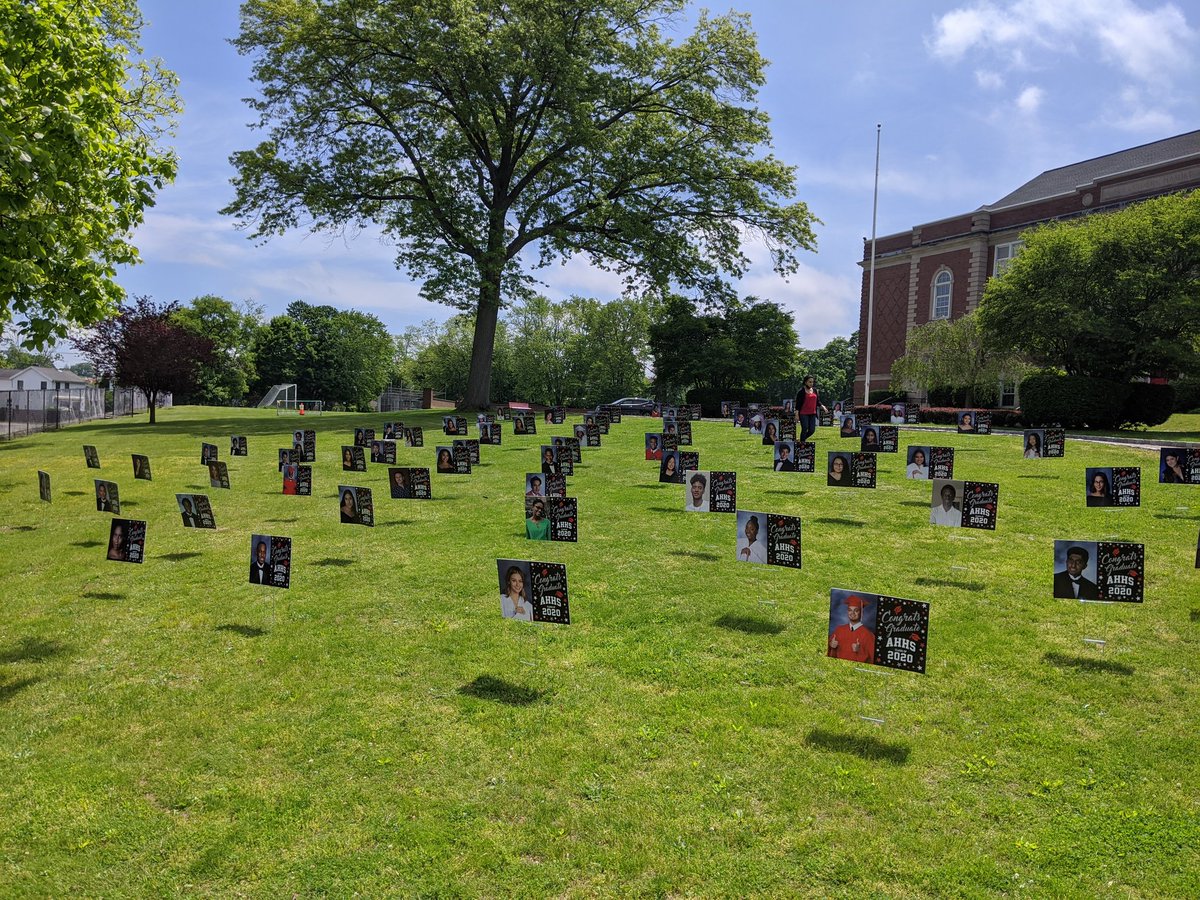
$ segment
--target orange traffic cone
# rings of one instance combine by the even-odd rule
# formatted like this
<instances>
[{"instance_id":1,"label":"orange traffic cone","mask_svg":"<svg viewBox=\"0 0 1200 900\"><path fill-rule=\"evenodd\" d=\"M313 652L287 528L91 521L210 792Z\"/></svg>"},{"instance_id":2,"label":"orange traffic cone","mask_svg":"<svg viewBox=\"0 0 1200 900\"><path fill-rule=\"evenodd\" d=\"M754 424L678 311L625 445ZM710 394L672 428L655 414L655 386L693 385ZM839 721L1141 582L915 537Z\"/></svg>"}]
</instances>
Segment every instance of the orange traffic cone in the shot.
<instances>
[{"instance_id":1,"label":"orange traffic cone","mask_svg":"<svg viewBox=\"0 0 1200 900\"><path fill-rule=\"evenodd\" d=\"M298 411L299 415L302 416L305 414L305 408L302 402L299 404Z\"/></svg>"}]
</instances>

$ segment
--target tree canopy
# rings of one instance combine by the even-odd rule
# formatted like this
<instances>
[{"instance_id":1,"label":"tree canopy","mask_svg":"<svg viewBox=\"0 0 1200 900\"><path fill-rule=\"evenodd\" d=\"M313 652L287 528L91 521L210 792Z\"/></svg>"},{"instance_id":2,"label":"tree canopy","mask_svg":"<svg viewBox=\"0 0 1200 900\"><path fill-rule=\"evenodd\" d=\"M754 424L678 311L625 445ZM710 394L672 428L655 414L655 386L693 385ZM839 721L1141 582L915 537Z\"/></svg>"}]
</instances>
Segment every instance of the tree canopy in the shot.
<instances>
[{"instance_id":1,"label":"tree canopy","mask_svg":"<svg viewBox=\"0 0 1200 900\"><path fill-rule=\"evenodd\" d=\"M175 401L213 405L226 405L243 400L256 377L253 346L262 322L262 307L245 302L240 309L221 297L205 295L193 299L189 305L179 308L175 314L175 322L213 341L214 351L211 361L199 367L193 388L184 398L177 397Z\"/></svg>"},{"instance_id":2,"label":"tree canopy","mask_svg":"<svg viewBox=\"0 0 1200 900\"><path fill-rule=\"evenodd\" d=\"M742 274L750 264L741 247L747 236L764 240L780 273L795 271L797 250L814 246L813 218L804 203L790 202L794 171L764 151L771 139L766 115L753 106L766 69L746 15L699 16L694 31L676 42L666 36L686 5L685 0L372 0L246 0L237 47L252 56L261 95L251 103L269 137L254 149L234 154L236 198L226 209L263 238L297 227L340 230L375 224L397 245L396 265L423 281L424 297L475 311L471 366L464 406L487 405L496 325L502 298L521 296L531 281L527 269L579 254L643 287L719 291L725 276Z\"/></svg>"},{"instance_id":3,"label":"tree canopy","mask_svg":"<svg viewBox=\"0 0 1200 900\"><path fill-rule=\"evenodd\" d=\"M158 144L179 108L175 93L175 76L155 60L143 59L138 41L141 19L135 0L0 0L0 324L18 315L26 346L41 349L55 337L66 337L68 324L91 325L112 314L125 295L114 279L116 266L135 263L139 256L130 239L158 189L173 179L177 165L173 153Z\"/></svg>"},{"instance_id":4,"label":"tree canopy","mask_svg":"<svg viewBox=\"0 0 1200 900\"><path fill-rule=\"evenodd\" d=\"M691 387L709 388L719 391L734 388L761 388L792 373L797 362L797 337L791 315L775 304L752 297L728 302L703 314L694 302L676 295L667 301L660 316L650 327L650 344L659 396L681 393Z\"/></svg>"},{"instance_id":5,"label":"tree canopy","mask_svg":"<svg viewBox=\"0 0 1200 900\"><path fill-rule=\"evenodd\" d=\"M1001 276L988 281L979 310L979 323L985 340L992 348L1022 352L1040 364L1058 367L1069 373L1124 381L1147 374L1175 374L1195 368L1200 337L1200 191L1151 199L1116 212L1090 215L1082 220L1048 224L1022 234L1025 246Z\"/></svg>"},{"instance_id":6,"label":"tree canopy","mask_svg":"<svg viewBox=\"0 0 1200 900\"><path fill-rule=\"evenodd\" d=\"M87 335L74 339L78 350L90 360L99 376L114 379L117 384L138 389L145 395L149 409L149 423L155 423L157 398L164 393L185 392L193 389L200 366L211 364L214 342L179 324L175 318L180 306L175 303L160 305L147 296L135 298L134 303L122 306L117 315L98 323Z\"/></svg>"},{"instance_id":7,"label":"tree canopy","mask_svg":"<svg viewBox=\"0 0 1200 900\"><path fill-rule=\"evenodd\" d=\"M916 327L908 333L905 355L892 363L891 370L891 385L895 390L946 389L964 392L966 406L995 404L1001 380L1017 380L1030 368L1017 354L990 349L983 343L978 310L954 320L935 320Z\"/></svg>"}]
</instances>

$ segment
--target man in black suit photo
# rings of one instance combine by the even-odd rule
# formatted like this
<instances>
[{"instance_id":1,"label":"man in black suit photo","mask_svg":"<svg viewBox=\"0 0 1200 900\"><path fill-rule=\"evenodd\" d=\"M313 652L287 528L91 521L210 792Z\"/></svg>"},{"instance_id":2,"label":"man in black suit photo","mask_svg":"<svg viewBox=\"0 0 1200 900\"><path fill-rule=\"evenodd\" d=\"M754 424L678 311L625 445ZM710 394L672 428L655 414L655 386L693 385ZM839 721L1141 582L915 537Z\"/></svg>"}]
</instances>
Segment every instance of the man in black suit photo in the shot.
<instances>
[{"instance_id":1,"label":"man in black suit photo","mask_svg":"<svg viewBox=\"0 0 1200 900\"><path fill-rule=\"evenodd\" d=\"M251 584L268 584L269 576L267 553L267 544L265 539L260 538L257 542L255 556L251 562L249 580Z\"/></svg>"},{"instance_id":2,"label":"man in black suit photo","mask_svg":"<svg viewBox=\"0 0 1200 900\"><path fill-rule=\"evenodd\" d=\"M1065 570L1054 574L1054 598L1089 600L1098 600L1098 589L1096 583L1084 577L1083 573L1087 566L1090 558L1088 550L1079 546L1072 546L1067 550Z\"/></svg>"}]
</instances>

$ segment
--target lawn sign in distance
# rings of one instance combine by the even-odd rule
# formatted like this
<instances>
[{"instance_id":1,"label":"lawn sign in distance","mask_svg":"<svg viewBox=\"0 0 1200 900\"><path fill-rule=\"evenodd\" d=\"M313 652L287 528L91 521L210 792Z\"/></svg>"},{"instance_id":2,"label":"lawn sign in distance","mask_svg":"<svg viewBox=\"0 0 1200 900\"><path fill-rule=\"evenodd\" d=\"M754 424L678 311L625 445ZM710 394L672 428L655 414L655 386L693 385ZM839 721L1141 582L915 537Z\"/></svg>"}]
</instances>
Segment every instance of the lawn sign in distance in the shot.
<instances>
[{"instance_id":1,"label":"lawn sign in distance","mask_svg":"<svg viewBox=\"0 0 1200 900\"><path fill-rule=\"evenodd\" d=\"M285 589L290 588L290 572L292 560L292 539L287 537L258 534L252 534L250 544L250 558L249 583Z\"/></svg>"},{"instance_id":2,"label":"lawn sign in distance","mask_svg":"<svg viewBox=\"0 0 1200 900\"><path fill-rule=\"evenodd\" d=\"M202 442L200 464L206 466L213 462L217 461L218 457L218 449L216 445L208 443Z\"/></svg>"},{"instance_id":3,"label":"lawn sign in distance","mask_svg":"<svg viewBox=\"0 0 1200 900\"><path fill-rule=\"evenodd\" d=\"M98 479L94 479L94 486L97 511L120 514L120 505L118 485L114 482Z\"/></svg>"},{"instance_id":4,"label":"lawn sign in distance","mask_svg":"<svg viewBox=\"0 0 1200 900\"><path fill-rule=\"evenodd\" d=\"M409 499L428 500L432 497L430 472L429 468L404 467L389 468L389 486L391 497L395 499Z\"/></svg>"},{"instance_id":5,"label":"lawn sign in distance","mask_svg":"<svg viewBox=\"0 0 1200 900\"><path fill-rule=\"evenodd\" d=\"M566 566L557 563L504 559L497 559L497 567L500 590L502 615L508 618L516 618L528 621L570 625L569 599Z\"/></svg>"},{"instance_id":6,"label":"lawn sign in distance","mask_svg":"<svg viewBox=\"0 0 1200 900\"><path fill-rule=\"evenodd\" d=\"M175 495L183 526L189 528L216 529L215 518L208 496L201 494L184 493Z\"/></svg>"},{"instance_id":7,"label":"lawn sign in distance","mask_svg":"<svg viewBox=\"0 0 1200 900\"><path fill-rule=\"evenodd\" d=\"M230 489L230 482L226 463L222 461L215 461L208 464L210 485L212 488Z\"/></svg>"},{"instance_id":8,"label":"lawn sign in distance","mask_svg":"<svg viewBox=\"0 0 1200 900\"><path fill-rule=\"evenodd\" d=\"M149 457L141 454L132 454L133 476L135 480L143 480L152 481L152 476Z\"/></svg>"},{"instance_id":9,"label":"lawn sign in distance","mask_svg":"<svg viewBox=\"0 0 1200 900\"><path fill-rule=\"evenodd\" d=\"M1081 601L1142 603L1144 598L1145 564L1144 545L1130 542L1056 540L1054 546L1053 597L1060 599L1077 599ZM1072 585L1072 575L1079 577L1078 587Z\"/></svg>"},{"instance_id":10,"label":"lawn sign in distance","mask_svg":"<svg viewBox=\"0 0 1200 900\"><path fill-rule=\"evenodd\" d=\"M830 594L830 614L827 635L827 657L921 673L925 673L928 639L929 603L859 591L833 588Z\"/></svg>"},{"instance_id":11,"label":"lawn sign in distance","mask_svg":"<svg viewBox=\"0 0 1200 900\"><path fill-rule=\"evenodd\" d=\"M248 453L247 437L243 435L232 435L230 439L231 443L229 456L247 457Z\"/></svg>"},{"instance_id":12,"label":"lawn sign in distance","mask_svg":"<svg viewBox=\"0 0 1200 900\"><path fill-rule=\"evenodd\" d=\"M372 493L370 488L345 485L339 485L338 490L340 519L343 524L353 524L373 527L373 502Z\"/></svg>"},{"instance_id":13,"label":"lawn sign in distance","mask_svg":"<svg viewBox=\"0 0 1200 900\"><path fill-rule=\"evenodd\" d=\"M49 473L44 471L38 470L39 497L41 501L49 503L52 502L51 487L51 481Z\"/></svg>"},{"instance_id":14,"label":"lawn sign in distance","mask_svg":"<svg viewBox=\"0 0 1200 900\"><path fill-rule=\"evenodd\" d=\"M83 448L87 468L91 468L100 469L101 465L96 447L92 445L84 445Z\"/></svg>"},{"instance_id":15,"label":"lawn sign in distance","mask_svg":"<svg viewBox=\"0 0 1200 900\"><path fill-rule=\"evenodd\" d=\"M111 520L108 550L106 556L109 560L141 564L144 559L145 542L147 525L146 521L115 518Z\"/></svg>"}]
</instances>

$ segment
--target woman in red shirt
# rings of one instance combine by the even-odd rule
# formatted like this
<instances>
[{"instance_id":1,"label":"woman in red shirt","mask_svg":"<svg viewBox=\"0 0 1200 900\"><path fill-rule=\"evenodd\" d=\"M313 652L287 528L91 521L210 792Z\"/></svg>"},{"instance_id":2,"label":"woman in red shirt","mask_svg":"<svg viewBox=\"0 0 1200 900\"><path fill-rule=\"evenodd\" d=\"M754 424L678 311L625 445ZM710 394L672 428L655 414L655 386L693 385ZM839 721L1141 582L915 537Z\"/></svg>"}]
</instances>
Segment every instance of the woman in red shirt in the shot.
<instances>
[{"instance_id":1,"label":"woman in red shirt","mask_svg":"<svg viewBox=\"0 0 1200 900\"><path fill-rule=\"evenodd\" d=\"M814 387L814 377L810 375L804 378L802 387L796 398L795 405L801 426L800 443L806 442L816 431L818 409L825 410L826 408L820 403L819 396Z\"/></svg>"}]
</instances>

